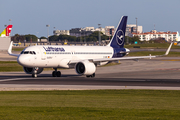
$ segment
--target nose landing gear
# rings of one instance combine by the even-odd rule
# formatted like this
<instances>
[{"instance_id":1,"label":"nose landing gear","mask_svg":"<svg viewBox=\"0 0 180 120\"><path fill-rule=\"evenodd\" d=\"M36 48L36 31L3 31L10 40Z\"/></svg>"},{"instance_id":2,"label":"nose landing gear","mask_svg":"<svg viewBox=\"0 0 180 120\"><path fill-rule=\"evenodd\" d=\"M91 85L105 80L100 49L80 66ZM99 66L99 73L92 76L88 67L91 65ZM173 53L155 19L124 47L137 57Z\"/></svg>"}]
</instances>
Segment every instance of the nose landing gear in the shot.
<instances>
[{"instance_id":1,"label":"nose landing gear","mask_svg":"<svg viewBox=\"0 0 180 120\"><path fill-rule=\"evenodd\" d=\"M33 68L32 77L36 78L37 76L38 67L34 67L36 68Z\"/></svg>"}]
</instances>

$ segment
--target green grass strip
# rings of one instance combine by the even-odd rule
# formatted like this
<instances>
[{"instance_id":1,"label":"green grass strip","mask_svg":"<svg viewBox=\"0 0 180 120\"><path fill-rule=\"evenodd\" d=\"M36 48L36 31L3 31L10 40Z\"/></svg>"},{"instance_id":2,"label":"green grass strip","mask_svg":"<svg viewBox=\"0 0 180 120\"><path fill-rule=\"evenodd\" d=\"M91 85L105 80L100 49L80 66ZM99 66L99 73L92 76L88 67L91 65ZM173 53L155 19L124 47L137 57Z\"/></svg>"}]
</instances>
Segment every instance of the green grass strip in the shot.
<instances>
[{"instance_id":1,"label":"green grass strip","mask_svg":"<svg viewBox=\"0 0 180 120\"><path fill-rule=\"evenodd\" d=\"M140 120L149 119L167 120L172 119L178 120L180 117L180 101L179 103L180 95L180 91L152 90L85 90L81 91L19 91L21 92L15 91L0 91L0 119L11 119L15 120L24 119L28 120L35 119L41 119L46 120L51 119L55 120L64 119L82 120L86 119L89 120L96 119L127 120L131 119L136 120L136 119Z\"/></svg>"},{"instance_id":2,"label":"green grass strip","mask_svg":"<svg viewBox=\"0 0 180 120\"><path fill-rule=\"evenodd\" d=\"M23 67L18 64L17 61L0 61L0 72L11 72L15 71L13 72L18 71L23 71Z\"/></svg>"}]
</instances>

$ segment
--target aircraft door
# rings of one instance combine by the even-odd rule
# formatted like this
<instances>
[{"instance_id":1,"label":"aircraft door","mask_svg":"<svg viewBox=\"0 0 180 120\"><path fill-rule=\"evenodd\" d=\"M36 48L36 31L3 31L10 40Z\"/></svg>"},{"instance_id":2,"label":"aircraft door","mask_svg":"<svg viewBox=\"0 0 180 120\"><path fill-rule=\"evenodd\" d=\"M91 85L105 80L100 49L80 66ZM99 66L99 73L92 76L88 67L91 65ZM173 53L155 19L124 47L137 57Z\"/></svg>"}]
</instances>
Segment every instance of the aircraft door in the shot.
<instances>
[{"instance_id":1,"label":"aircraft door","mask_svg":"<svg viewBox=\"0 0 180 120\"><path fill-rule=\"evenodd\" d=\"M46 60L46 53L42 48L38 48L40 49L40 52L41 60Z\"/></svg>"}]
</instances>

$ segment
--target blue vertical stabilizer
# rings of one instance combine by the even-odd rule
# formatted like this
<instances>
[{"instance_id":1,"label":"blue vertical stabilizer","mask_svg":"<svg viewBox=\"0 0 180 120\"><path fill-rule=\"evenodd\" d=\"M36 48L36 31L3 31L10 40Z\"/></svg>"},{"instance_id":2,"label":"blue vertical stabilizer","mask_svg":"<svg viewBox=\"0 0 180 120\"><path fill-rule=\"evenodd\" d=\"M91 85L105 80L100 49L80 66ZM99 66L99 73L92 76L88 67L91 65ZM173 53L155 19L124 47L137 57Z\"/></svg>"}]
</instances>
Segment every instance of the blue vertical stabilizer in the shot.
<instances>
[{"instance_id":1,"label":"blue vertical stabilizer","mask_svg":"<svg viewBox=\"0 0 180 120\"><path fill-rule=\"evenodd\" d=\"M120 21L116 29L116 31L109 44L109 46L113 47L114 48L124 48L125 36L126 29L127 19L128 17L127 16L123 16Z\"/></svg>"}]
</instances>

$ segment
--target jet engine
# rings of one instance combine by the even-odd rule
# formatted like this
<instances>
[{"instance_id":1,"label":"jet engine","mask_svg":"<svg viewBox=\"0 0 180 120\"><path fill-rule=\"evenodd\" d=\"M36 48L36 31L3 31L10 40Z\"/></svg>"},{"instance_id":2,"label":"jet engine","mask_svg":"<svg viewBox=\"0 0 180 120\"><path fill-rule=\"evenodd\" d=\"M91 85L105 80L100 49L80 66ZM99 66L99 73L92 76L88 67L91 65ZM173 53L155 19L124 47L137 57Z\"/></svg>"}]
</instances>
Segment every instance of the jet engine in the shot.
<instances>
[{"instance_id":1,"label":"jet engine","mask_svg":"<svg viewBox=\"0 0 180 120\"><path fill-rule=\"evenodd\" d=\"M23 71L24 70L26 74L32 74L34 70L34 68L23 67ZM38 68L37 73L38 74L40 74L43 70L43 68Z\"/></svg>"},{"instance_id":2,"label":"jet engine","mask_svg":"<svg viewBox=\"0 0 180 120\"><path fill-rule=\"evenodd\" d=\"M79 62L75 65L75 69L77 73L83 75L83 74L86 75L93 75L95 73L96 69L96 67L94 63L87 61L81 61L83 62Z\"/></svg>"}]
</instances>

